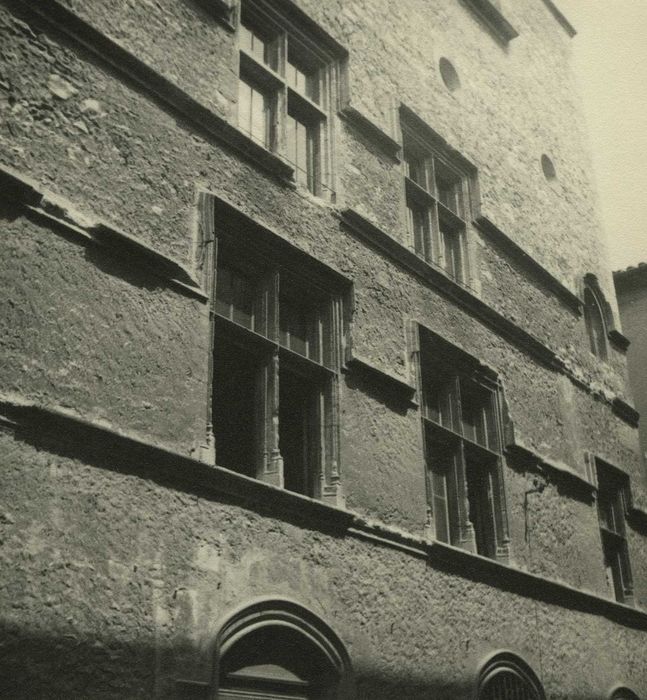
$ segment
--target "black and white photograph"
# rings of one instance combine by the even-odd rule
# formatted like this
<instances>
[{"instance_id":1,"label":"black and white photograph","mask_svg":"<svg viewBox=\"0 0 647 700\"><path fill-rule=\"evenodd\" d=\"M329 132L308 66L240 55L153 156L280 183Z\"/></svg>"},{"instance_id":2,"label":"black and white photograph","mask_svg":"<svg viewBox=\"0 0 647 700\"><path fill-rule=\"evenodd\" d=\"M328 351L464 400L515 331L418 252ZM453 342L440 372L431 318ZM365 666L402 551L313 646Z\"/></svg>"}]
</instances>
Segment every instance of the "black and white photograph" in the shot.
<instances>
[{"instance_id":1,"label":"black and white photograph","mask_svg":"<svg viewBox=\"0 0 647 700\"><path fill-rule=\"evenodd\" d=\"M0 0L0 699L21 700L647 700L647 417L647 285L647 0Z\"/></svg>"}]
</instances>

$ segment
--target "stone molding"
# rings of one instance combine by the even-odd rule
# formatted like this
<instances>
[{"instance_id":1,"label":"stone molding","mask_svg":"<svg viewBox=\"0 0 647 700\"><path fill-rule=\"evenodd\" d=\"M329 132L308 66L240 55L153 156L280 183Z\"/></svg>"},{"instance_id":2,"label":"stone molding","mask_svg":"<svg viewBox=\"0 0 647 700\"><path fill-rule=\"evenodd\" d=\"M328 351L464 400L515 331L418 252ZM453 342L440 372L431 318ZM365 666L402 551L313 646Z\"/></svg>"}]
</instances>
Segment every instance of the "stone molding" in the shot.
<instances>
[{"instance_id":1,"label":"stone molding","mask_svg":"<svg viewBox=\"0 0 647 700\"><path fill-rule=\"evenodd\" d=\"M96 468L113 470L154 481L164 487L182 490L212 499L223 496L242 507L253 509L265 517L275 517L317 528L322 532L361 539L405 553L448 573L559 607L607 617L612 621L636 629L647 630L647 612L571 586L453 546L442 542L413 534L357 514L231 471L152 444L54 407L44 407L32 402L0 396L0 429L13 433L17 439L50 451L60 449L72 457L101 460Z\"/></svg>"},{"instance_id":2,"label":"stone molding","mask_svg":"<svg viewBox=\"0 0 647 700\"><path fill-rule=\"evenodd\" d=\"M490 0L463 0L465 4L487 27L495 36L498 40L505 44L509 43L513 39L519 36L519 33L505 17L497 5Z\"/></svg>"},{"instance_id":3,"label":"stone molding","mask_svg":"<svg viewBox=\"0 0 647 700\"><path fill-rule=\"evenodd\" d=\"M563 481L571 484L587 498L593 500L597 487L574 469L565 463L555 461L542 455L518 441L505 446L504 452L514 460L518 459L525 465L533 466L540 471L552 476L551 481Z\"/></svg>"},{"instance_id":4,"label":"stone molding","mask_svg":"<svg viewBox=\"0 0 647 700\"><path fill-rule=\"evenodd\" d=\"M527 271L530 275L538 280L545 288L549 290L565 305L571 310L581 316L583 307L582 299L563 284L551 273L499 228L487 216L479 215L474 222L478 229L485 235L503 247L507 253Z\"/></svg>"},{"instance_id":5,"label":"stone molding","mask_svg":"<svg viewBox=\"0 0 647 700\"><path fill-rule=\"evenodd\" d=\"M414 399L416 392L416 387L409 384L403 379L399 378L379 367L374 363L363 357L353 354L346 362L341 371L352 375L353 373L364 374L369 377L372 381L387 388L397 397L401 398L404 403L414 407L418 405Z\"/></svg>"},{"instance_id":6,"label":"stone molding","mask_svg":"<svg viewBox=\"0 0 647 700\"><path fill-rule=\"evenodd\" d=\"M30 178L18 173L8 166L0 165L0 201L4 201L35 221L46 223L53 232L73 237L85 245L94 245L111 254L119 257L154 275L179 292L206 302L207 295L191 272L178 262L113 226L90 215L81 214L67 199L51 193Z\"/></svg>"},{"instance_id":7,"label":"stone molding","mask_svg":"<svg viewBox=\"0 0 647 700\"><path fill-rule=\"evenodd\" d=\"M590 383L580 378L557 353L531 334L484 302L468 287L459 283L422 259L394 238L367 219L363 214L349 208L340 212L341 223L348 231L370 246L378 250L409 272L415 275L430 287L442 293L444 296L516 347L526 353L546 367L567 377L575 385L597 400L609 405L617 416L633 427L638 426L638 412L621 397L608 395L597 389Z\"/></svg>"},{"instance_id":8,"label":"stone molding","mask_svg":"<svg viewBox=\"0 0 647 700\"><path fill-rule=\"evenodd\" d=\"M381 151L396 162L400 162L400 156L401 144L393 138L372 120L356 107L349 103L337 112L341 118L354 128L362 135L377 146Z\"/></svg>"},{"instance_id":9,"label":"stone molding","mask_svg":"<svg viewBox=\"0 0 647 700\"><path fill-rule=\"evenodd\" d=\"M109 65L144 93L151 96L166 109L180 115L182 119L207 136L229 147L246 160L253 163L285 184L293 185L294 168L279 156L267 150L233 125L159 73L129 51L55 0L40 0L36 4L25 0L17 0L27 16L38 18L82 47L105 64Z\"/></svg>"}]
</instances>

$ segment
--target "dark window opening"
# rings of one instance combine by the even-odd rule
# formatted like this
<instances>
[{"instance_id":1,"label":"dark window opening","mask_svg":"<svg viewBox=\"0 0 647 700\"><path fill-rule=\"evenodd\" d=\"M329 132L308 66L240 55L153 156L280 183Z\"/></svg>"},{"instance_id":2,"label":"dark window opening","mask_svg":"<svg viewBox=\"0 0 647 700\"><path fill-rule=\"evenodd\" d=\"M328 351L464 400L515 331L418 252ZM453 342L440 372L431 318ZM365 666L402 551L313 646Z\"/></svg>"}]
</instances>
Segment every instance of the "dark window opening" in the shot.
<instances>
[{"instance_id":1,"label":"dark window opening","mask_svg":"<svg viewBox=\"0 0 647 700\"><path fill-rule=\"evenodd\" d=\"M338 682L337 674L315 644L303 635L296 633L289 627L280 625L268 625L246 635L234 644L221 661L218 697L227 700L241 699L256 700L282 699L287 700L321 700L331 697Z\"/></svg>"},{"instance_id":2,"label":"dark window opening","mask_svg":"<svg viewBox=\"0 0 647 700\"><path fill-rule=\"evenodd\" d=\"M462 249L462 238L460 229L454 226L448 225L441 220L440 223L440 235L443 254L443 266L446 272L452 277L456 279L463 279L463 261L464 257Z\"/></svg>"},{"instance_id":3,"label":"dark window opening","mask_svg":"<svg viewBox=\"0 0 647 700\"><path fill-rule=\"evenodd\" d=\"M626 509L625 494L627 487L627 477L617 470L597 460L598 486L598 510L604 563L609 589L613 592L615 599L621 602L631 603L633 599L633 587L631 570L626 537L625 515Z\"/></svg>"},{"instance_id":4,"label":"dark window opening","mask_svg":"<svg viewBox=\"0 0 647 700\"><path fill-rule=\"evenodd\" d=\"M252 477L256 476L258 435L255 411L261 365L259 358L219 334L216 338L214 349L213 396L213 419L218 465Z\"/></svg>"},{"instance_id":5,"label":"dark window opening","mask_svg":"<svg viewBox=\"0 0 647 700\"><path fill-rule=\"evenodd\" d=\"M214 313L213 379L211 415L216 464L311 497L336 498L338 484L336 468L338 451L336 386L340 361L342 299L326 290L327 278L314 266L304 271L297 268L295 261L276 260L269 249L256 252L241 246L233 236L223 235L219 240L217 250Z\"/></svg>"},{"instance_id":6,"label":"dark window opening","mask_svg":"<svg viewBox=\"0 0 647 700\"><path fill-rule=\"evenodd\" d=\"M283 459L284 483L286 489L309 496L315 496L315 480L318 475L316 467L319 442L320 413L318 403L320 393L317 384L302 374L291 371L285 367L281 368L279 380L279 448Z\"/></svg>"},{"instance_id":7,"label":"dark window opening","mask_svg":"<svg viewBox=\"0 0 647 700\"><path fill-rule=\"evenodd\" d=\"M420 380L422 396L423 432L429 479L430 499L437 539L466 548L488 557L507 556L507 529L501 477L502 459L497 391L498 387L495 380L474 368L473 361L458 357L449 344L428 332L420 330Z\"/></svg>"},{"instance_id":8,"label":"dark window opening","mask_svg":"<svg viewBox=\"0 0 647 700\"><path fill-rule=\"evenodd\" d=\"M606 339L607 333L602 311L599 303L594 293L587 287L584 292L584 313L585 323L589 339L590 349L593 354L603 360L607 360L607 343Z\"/></svg>"},{"instance_id":9,"label":"dark window opening","mask_svg":"<svg viewBox=\"0 0 647 700\"><path fill-rule=\"evenodd\" d=\"M495 543L496 539L493 506L492 484L489 469L476 456L468 457L466 461L466 477L469 509L468 518L473 526L477 553L483 556L490 557L495 557Z\"/></svg>"}]
</instances>

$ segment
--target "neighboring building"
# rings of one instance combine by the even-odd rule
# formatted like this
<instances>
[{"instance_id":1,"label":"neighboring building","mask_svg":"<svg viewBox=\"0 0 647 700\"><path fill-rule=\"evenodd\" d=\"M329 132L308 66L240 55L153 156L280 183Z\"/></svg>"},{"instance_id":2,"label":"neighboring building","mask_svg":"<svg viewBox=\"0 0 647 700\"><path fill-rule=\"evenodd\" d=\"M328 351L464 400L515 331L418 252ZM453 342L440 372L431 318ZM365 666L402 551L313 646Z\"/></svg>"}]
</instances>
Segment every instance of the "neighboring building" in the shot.
<instances>
[{"instance_id":1,"label":"neighboring building","mask_svg":"<svg viewBox=\"0 0 647 700\"><path fill-rule=\"evenodd\" d=\"M10 698L193 698L602 699L647 697L647 498L638 449L637 418L625 385L627 339L617 330L612 276L601 250L590 168L570 66L572 28L550 0L326 0L167 0L160 1L0 0L0 185L2 268L0 392L2 696Z\"/></svg>"},{"instance_id":2,"label":"neighboring building","mask_svg":"<svg viewBox=\"0 0 647 700\"><path fill-rule=\"evenodd\" d=\"M629 381L636 407L641 417L639 427L640 443L644 460L647 455L647 426L643 417L647 415L647 263L642 263L635 267L631 267L614 273L614 280L622 327L630 342L627 358Z\"/></svg>"}]
</instances>

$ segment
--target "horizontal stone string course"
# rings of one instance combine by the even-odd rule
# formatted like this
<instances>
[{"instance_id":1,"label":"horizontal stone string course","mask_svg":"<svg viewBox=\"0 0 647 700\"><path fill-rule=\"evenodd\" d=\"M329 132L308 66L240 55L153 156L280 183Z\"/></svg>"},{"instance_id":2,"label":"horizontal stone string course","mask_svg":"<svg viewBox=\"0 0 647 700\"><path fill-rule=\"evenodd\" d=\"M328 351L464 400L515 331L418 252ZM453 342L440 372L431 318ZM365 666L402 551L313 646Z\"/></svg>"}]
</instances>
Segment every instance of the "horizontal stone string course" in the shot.
<instances>
[{"instance_id":1,"label":"horizontal stone string course","mask_svg":"<svg viewBox=\"0 0 647 700\"><path fill-rule=\"evenodd\" d=\"M137 85L139 89L155 98L160 104L178 114L187 122L211 138L233 149L238 155L260 167L267 173L291 186L294 170L290 164L254 141L244 133L180 88L123 47L55 0L47 0L41 3L32 3L25 0L17 0L28 18L39 18L87 50Z\"/></svg>"},{"instance_id":2,"label":"horizontal stone string course","mask_svg":"<svg viewBox=\"0 0 647 700\"><path fill-rule=\"evenodd\" d=\"M565 584L438 541L415 535L372 519L368 519L352 512L245 476L151 444L113 429L83 419L69 411L0 396L0 429L13 433L16 439L33 444L45 444L48 450L59 450L72 456L82 455L85 461L101 468L114 470L155 481L169 488L182 490L204 498L225 497L269 516L298 521L325 532L368 540L375 544L395 549L416 558L429 560L437 568L442 568L470 579L504 588L520 596L533 598L555 605L603 615L614 621L631 628L647 630L647 612L575 588Z\"/></svg>"},{"instance_id":3,"label":"horizontal stone string course","mask_svg":"<svg viewBox=\"0 0 647 700\"><path fill-rule=\"evenodd\" d=\"M365 242L379 250L407 270L417 276L430 286L439 291L517 347L545 366L569 378L572 383L597 400L611 406L615 414L632 427L636 427L638 423L638 412L620 397L610 397L597 390L589 383L578 377L555 352L538 339L488 305L466 288L424 261L359 213L351 209L345 209L340 216L342 226Z\"/></svg>"},{"instance_id":4,"label":"horizontal stone string course","mask_svg":"<svg viewBox=\"0 0 647 700\"><path fill-rule=\"evenodd\" d=\"M66 199L48 192L28 177L18 173L7 166L0 166L0 199L23 210L25 215L46 223L52 231L74 236L84 244L97 246L114 255L124 258L163 280L172 288L180 292L205 302L208 297L192 274L181 264L159 252L132 236L117 229L111 225L79 211Z\"/></svg>"}]
</instances>

